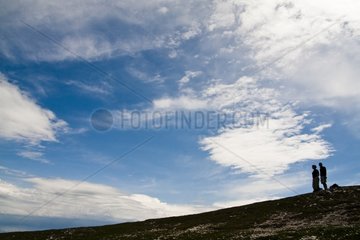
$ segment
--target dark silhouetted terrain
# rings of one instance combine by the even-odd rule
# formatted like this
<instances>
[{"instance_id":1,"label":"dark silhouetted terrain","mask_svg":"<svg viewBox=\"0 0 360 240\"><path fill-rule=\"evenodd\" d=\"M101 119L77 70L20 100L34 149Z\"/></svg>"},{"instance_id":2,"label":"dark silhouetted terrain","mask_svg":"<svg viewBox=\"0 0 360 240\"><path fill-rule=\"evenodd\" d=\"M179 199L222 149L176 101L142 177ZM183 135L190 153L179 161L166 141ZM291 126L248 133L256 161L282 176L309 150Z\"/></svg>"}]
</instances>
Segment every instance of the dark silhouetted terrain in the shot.
<instances>
[{"instance_id":1,"label":"dark silhouetted terrain","mask_svg":"<svg viewBox=\"0 0 360 240\"><path fill-rule=\"evenodd\" d=\"M300 239L304 240L327 239L347 239L360 239L360 186L338 188L333 192L321 192L314 194L307 194L271 201L261 202L249 205L224 209L200 214L149 220L138 222L96 227L79 228L30 232L21 232L0 234L0 239L4 240L11 239L22 240L43 239L53 240L60 239L99 240L132 239L136 240L163 239L222 239L226 240L235 239Z\"/></svg>"}]
</instances>

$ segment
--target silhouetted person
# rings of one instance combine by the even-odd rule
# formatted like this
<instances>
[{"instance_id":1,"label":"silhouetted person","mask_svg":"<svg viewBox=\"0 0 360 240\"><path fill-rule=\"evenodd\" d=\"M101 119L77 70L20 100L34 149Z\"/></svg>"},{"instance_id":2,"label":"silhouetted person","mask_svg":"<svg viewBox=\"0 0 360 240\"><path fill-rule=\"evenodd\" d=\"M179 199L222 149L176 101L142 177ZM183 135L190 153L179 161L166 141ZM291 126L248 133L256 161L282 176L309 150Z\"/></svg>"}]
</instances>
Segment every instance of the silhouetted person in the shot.
<instances>
[{"instance_id":1,"label":"silhouetted person","mask_svg":"<svg viewBox=\"0 0 360 240\"><path fill-rule=\"evenodd\" d=\"M312 165L313 172L312 173L313 183L312 181L313 192L316 192L320 190L319 185L319 171L317 169L316 165Z\"/></svg>"},{"instance_id":2,"label":"silhouetted person","mask_svg":"<svg viewBox=\"0 0 360 240\"><path fill-rule=\"evenodd\" d=\"M319 163L320 171L320 179L321 183L324 187L325 190L327 190L327 174L326 167L323 166L322 163Z\"/></svg>"}]
</instances>

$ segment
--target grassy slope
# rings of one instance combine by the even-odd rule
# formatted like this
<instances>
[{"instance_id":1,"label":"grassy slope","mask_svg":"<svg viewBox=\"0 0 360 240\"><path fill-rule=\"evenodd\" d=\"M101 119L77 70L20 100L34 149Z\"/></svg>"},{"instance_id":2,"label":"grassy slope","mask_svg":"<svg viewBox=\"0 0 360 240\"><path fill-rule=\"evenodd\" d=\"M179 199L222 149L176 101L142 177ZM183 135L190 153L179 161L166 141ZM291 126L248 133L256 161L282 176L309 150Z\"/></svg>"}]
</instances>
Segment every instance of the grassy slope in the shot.
<instances>
[{"instance_id":1,"label":"grassy slope","mask_svg":"<svg viewBox=\"0 0 360 240\"><path fill-rule=\"evenodd\" d=\"M332 193L322 192L315 194L308 194L272 201L262 202L244 206L225 209L200 214L177 217L147 220L142 222L128 223L98 227L80 228L31 232L24 232L0 234L0 239L24 239L28 240L35 239L102 239L106 240L121 239L206 239L283 239L356 239L360 239L360 186L353 186L339 189Z\"/></svg>"}]
</instances>

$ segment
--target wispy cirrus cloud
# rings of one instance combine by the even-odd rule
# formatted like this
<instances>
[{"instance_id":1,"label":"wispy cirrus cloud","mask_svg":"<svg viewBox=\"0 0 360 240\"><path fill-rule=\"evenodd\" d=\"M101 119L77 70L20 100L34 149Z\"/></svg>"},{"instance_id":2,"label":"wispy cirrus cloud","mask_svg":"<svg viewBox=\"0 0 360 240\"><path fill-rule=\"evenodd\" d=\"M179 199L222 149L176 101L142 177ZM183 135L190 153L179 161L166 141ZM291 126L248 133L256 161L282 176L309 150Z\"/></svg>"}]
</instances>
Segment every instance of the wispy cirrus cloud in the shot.
<instances>
[{"instance_id":1,"label":"wispy cirrus cloud","mask_svg":"<svg viewBox=\"0 0 360 240\"><path fill-rule=\"evenodd\" d=\"M147 83L149 83L162 84L164 81L166 79L159 74L151 74L134 67L128 67L127 70L130 75L134 77Z\"/></svg>"},{"instance_id":2,"label":"wispy cirrus cloud","mask_svg":"<svg viewBox=\"0 0 360 240\"><path fill-rule=\"evenodd\" d=\"M51 163L43 157L44 153L42 151L36 150L24 150L19 152L18 151L17 155L22 157L25 158L29 159L43 163L47 163L45 164Z\"/></svg>"},{"instance_id":3,"label":"wispy cirrus cloud","mask_svg":"<svg viewBox=\"0 0 360 240\"><path fill-rule=\"evenodd\" d=\"M180 89L181 88L185 85L189 83L192 78L195 78L202 74L202 72L200 71L186 71L184 76L178 81L179 85Z\"/></svg>"},{"instance_id":4,"label":"wispy cirrus cloud","mask_svg":"<svg viewBox=\"0 0 360 240\"><path fill-rule=\"evenodd\" d=\"M79 81L71 80L67 81L66 80L65 84L76 87L82 91L92 94L101 95L105 95L105 96L110 94L112 89L110 85L105 81L103 81L99 84L95 85L94 83L93 85Z\"/></svg>"},{"instance_id":5,"label":"wispy cirrus cloud","mask_svg":"<svg viewBox=\"0 0 360 240\"><path fill-rule=\"evenodd\" d=\"M13 169L3 166L0 165L0 171L2 175L3 176L20 177L18 178L27 177L33 177L32 175L24 171L20 171L20 170Z\"/></svg>"},{"instance_id":6,"label":"wispy cirrus cloud","mask_svg":"<svg viewBox=\"0 0 360 240\"><path fill-rule=\"evenodd\" d=\"M167 48L171 49L178 46L181 42L191 39L200 33L200 25L198 21L194 21L193 16L197 16L197 20L209 13L203 9L199 8L195 9L186 7L190 4L196 6L200 3L194 0L188 3L160 0L156 1L140 1L136 3L129 1L109 1L105 3L96 1L82 1L63 3L49 3L42 1L35 1L30 3L18 1L3 3L3 10L0 16L0 20L4 23L0 29L5 37L0 40L1 52L4 56L15 59L20 57L33 60L50 61L74 60L79 57L89 60L98 60L126 54L131 54L145 50L161 48ZM49 38L54 39L56 43L52 42Z\"/></svg>"}]
</instances>

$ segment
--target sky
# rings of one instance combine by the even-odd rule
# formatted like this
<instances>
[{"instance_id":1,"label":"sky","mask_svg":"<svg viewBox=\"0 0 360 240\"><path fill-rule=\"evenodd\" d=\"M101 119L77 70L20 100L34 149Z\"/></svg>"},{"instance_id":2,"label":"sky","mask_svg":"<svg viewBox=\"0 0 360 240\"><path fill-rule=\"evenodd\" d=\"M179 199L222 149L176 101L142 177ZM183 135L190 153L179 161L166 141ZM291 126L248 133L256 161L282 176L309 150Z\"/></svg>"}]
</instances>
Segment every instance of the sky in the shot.
<instances>
[{"instance_id":1,"label":"sky","mask_svg":"<svg viewBox=\"0 0 360 240\"><path fill-rule=\"evenodd\" d=\"M177 1L173 0L133 1L0 1L0 232L33 230L107 224L196 213L311 192L311 165L321 162L328 168L328 184L351 185L360 184L360 105L360 15L360 2L353 0L286 0L257 1L253 0Z\"/></svg>"}]
</instances>

